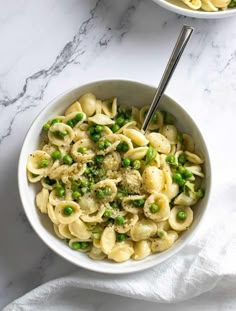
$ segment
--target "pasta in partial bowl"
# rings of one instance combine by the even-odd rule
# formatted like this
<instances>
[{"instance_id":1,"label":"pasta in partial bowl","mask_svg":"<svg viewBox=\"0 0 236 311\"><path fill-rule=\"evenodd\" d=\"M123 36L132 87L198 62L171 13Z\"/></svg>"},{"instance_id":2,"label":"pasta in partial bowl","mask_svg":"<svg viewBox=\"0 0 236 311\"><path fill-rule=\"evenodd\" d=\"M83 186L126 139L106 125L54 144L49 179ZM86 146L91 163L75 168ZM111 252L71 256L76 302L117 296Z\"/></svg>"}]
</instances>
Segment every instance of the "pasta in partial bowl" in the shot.
<instances>
[{"instance_id":1,"label":"pasta in partial bowl","mask_svg":"<svg viewBox=\"0 0 236 311\"><path fill-rule=\"evenodd\" d=\"M206 145L199 130L193 121L181 107L167 96L163 97L160 108L154 116L145 134L140 130L155 89L150 86L135 82L119 80L108 80L95 82L72 90L58 97L42 111L33 123L25 139L20 156L18 172L20 196L27 216L37 234L49 247L66 259L79 266L95 271L107 273L124 273L142 270L162 262L180 250L194 234L205 212L210 191L210 164Z\"/></svg>"},{"instance_id":2,"label":"pasta in partial bowl","mask_svg":"<svg viewBox=\"0 0 236 311\"><path fill-rule=\"evenodd\" d=\"M166 9L179 14L196 18L209 19L214 19L230 17L236 15L236 0L152 0Z\"/></svg>"}]
</instances>

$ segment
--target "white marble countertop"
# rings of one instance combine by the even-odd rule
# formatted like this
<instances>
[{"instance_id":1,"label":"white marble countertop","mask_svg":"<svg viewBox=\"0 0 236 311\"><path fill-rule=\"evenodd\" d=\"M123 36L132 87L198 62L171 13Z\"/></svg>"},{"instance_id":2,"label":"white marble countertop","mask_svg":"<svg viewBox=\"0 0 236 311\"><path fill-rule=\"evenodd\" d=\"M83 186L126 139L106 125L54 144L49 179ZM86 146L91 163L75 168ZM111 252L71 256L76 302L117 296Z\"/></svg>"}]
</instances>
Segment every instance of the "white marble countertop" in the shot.
<instances>
[{"instance_id":1,"label":"white marble countertop","mask_svg":"<svg viewBox=\"0 0 236 311\"><path fill-rule=\"evenodd\" d=\"M156 85L160 78L181 26L186 23L194 26L196 31L166 92L174 98L192 115L203 131L210 148L214 149L220 139L222 144L225 135L233 132L233 113L236 117L235 101L236 93L236 18L221 20L199 20L182 17L162 9L150 0L121 0L117 1L97 0L44 0L38 1L22 0L0 1L0 117L1 121L0 134L0 202L1 206L0 227L0 308L35 287L47 281L74 271L76 267L68 263L48 249L32 230L24 214L20 201L17 186L17 161L24 137L33 119L50 100L60 93L76 85L94 80L112 78L121 78L132 79ZM124 310L140 310L145 307L145 303L133 305L127 298L107 297L107 310L110 310L112 299ZM182 303L177 306L163 306L161 310L189 310L188 305ZM224 157L224 148L218 148L216 153L212 153L212 159ZM190 303L194 310L198 310L200 305L195 301ZM207 296L202 298L202 309L207 301ZM230 163L225 163L225 167L231 169ZM155 306L150 304L147 310L151 310ZM220 170L215 177L220 179Z\"/></svg>"}]
</instances>

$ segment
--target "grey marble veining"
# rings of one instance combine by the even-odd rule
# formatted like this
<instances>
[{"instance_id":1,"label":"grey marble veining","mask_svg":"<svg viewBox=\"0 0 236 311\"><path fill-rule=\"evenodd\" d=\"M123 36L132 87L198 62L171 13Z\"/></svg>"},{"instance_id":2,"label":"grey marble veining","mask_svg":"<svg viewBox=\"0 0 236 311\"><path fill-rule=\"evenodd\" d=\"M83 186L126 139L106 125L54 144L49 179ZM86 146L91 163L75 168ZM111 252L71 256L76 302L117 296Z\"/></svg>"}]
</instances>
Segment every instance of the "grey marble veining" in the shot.
<instances>
[{"instance_id":1,"label":"grey marble veining","mask_svg":"<svg viewBox=\"0 0 236 311\"><path fill-rule=\"evenodd\" d=\"M50 251L34 233L25 216L20 201L17 186L17 165L20 149L25 135L32 121L39 112L54 97L70 87L93 80L109 78L124 78L142 81L155 85L159 80L179 31L184 22L193 25L196 29L193 37L167 91L190 112L203 130L213 155L213 162L225 156L223 148L218 147L218 141L225 138L227 133L235 132L233 126L236 110L234 100L236 93L236 18L212 21L191 19L168 12L154 4L151 0L130 0L112 1L108 0L88 1L44 0L38 3L27 0L16 0L8 1L0 0L0 37L2 47L0 53L0 117L1 121L0 134L0 204L1 208L0 227L0 308L12 300L48 280L61 276L78 269ZM228 170L232 167L230 161L224 165ZM215 173L217 178L221 178L221 170ZM219 125L223 122L224 126L218 131Z\"/></svg>"}]
</instances>

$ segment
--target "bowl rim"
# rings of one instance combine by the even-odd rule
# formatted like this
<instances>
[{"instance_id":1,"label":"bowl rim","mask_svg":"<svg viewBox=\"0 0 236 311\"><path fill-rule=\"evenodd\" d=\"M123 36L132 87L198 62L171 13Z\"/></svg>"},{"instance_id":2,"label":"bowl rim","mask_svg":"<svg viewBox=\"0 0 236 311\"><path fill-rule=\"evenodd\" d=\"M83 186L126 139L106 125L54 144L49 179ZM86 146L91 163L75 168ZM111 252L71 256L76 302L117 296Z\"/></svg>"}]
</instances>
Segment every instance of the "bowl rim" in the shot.
<instances>
[{"instance_id":1,"label":"bowl rim","mask_svg":"<svg viewBox=\"0 0 236 311\"><path fill-rule=\"evenodd\" d=\"M136 80L110 78L112 79L96 80L92 81L72 87L61 93L48 102L44 108L40 111L31 123L23 141L18 162L17 174L18 188L23 209L30 224L36 234L50 249L62 258L80 268L83 268L89 271L97 272L103 274L113 274L115 275L132 273L142 271L155 266L175 255L188 244L196 234L203 222L203 219L206 213L209 203L212 185L212 174L211 163L207 146L202 134L197 125L190 115L174 100L168 95L164 94L164 96L174 102L175 105L186 114L187 114L191 121L195 126L198 131L198 133L201 138L205 148L205 158L207 158L209 175L208 178L208 189L204 208L199 216L198 223L191 233L186 236L184 241L177 246L170 252L166 253L164 257L160 258L157 257L156 261L146 262L144 266L142 259L139 266L129 267L119 267L119 269L106 268L106 269L98 267L95 263L94 266L86 266L86 262L76 262L71 258L63 253L58 251L45 237L41 235L39 230L34 225L33 221L28 213L27 204L24 194L23 186L21 186L21 169L24 156L24 147L30 134L33 125L48 108L50 106L57 102L60 98L80 88L99 83L108 83L112 82L137 84L143 87L152 88L157 88L153 85L144 83ZM115 262L114 267L118 264Z\"/></svg>"},{"instance_id":2,"label":"bowl rim","mask_svg":"<svg viewBox=\"0 0 236 311\"><path fill-rule=\"evenodd\" d=\"M236 15L236 8L229 9L229 10L213 12L209 12L194 10L192 10L188 8L183 8L169 2L165 0L152 0L157 4L158 4L162 7L175 13L187 16L194 18L205 19L214 19L231 17L235 15Z\"/></svg>"}]
</instances>

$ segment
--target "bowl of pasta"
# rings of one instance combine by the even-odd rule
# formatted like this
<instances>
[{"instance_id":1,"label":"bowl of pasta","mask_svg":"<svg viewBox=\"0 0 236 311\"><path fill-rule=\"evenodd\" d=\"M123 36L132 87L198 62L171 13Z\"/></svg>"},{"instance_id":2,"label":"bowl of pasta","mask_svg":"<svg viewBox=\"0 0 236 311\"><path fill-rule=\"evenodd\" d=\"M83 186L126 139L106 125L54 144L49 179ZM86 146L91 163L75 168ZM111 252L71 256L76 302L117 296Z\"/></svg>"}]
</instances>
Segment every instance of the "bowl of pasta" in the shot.
<instances>
[{"instance_id":1,"label":"bowl of pasta","mask_svg":"<svg viewBox=\"0 0 236 311\"><path fill-rule=\"evenodd\" d=\"M213 19L230 17L236 15L236 0L152 0L161 6L166 9L179 14L195 18L208 19Z\"/></svg>"},{"instance_id":2,"label":"bowl of pasta","mask_svg":"<svg viewBox=\"0 0 236 311\"><path fill-rule=\"evenodd\" d=\"M140 129L155 91L154 87L137 82L121 80L107 80L94 82L72 89L53 100L38 116L32 124L26 136L19 159L18 176L19 192L26 215L36 233L52 250L74 264L90 270L106 273L129 273L149 268L165 260L180 250L194 234L199 226L206 209L210 191L210 163L206 144L197 126L188 114L177 103L167 96L163 96L159 109L154 116L145 134Z\"/></svg>"}]
</instances>

